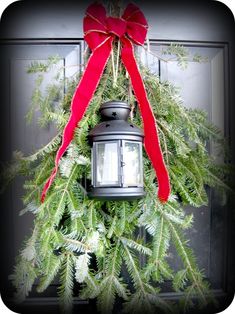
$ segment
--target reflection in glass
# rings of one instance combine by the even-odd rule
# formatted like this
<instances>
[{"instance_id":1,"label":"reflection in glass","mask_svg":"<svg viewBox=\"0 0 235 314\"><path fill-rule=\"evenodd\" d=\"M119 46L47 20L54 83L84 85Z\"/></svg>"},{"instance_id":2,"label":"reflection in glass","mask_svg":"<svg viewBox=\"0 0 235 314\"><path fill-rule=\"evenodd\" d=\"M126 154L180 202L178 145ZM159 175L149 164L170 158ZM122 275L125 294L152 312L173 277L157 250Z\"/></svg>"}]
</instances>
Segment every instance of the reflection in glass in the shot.
<instances>
[{"instance_id":1,"label":"reflection in glass","mask_svg":"<svg viewBox=\"0 0 235 314\"><path fill-rule=\"evenodd\" d=\"M118 183L118 144L114 142L108 143L103 143L97 143L97 184L100 185L117 185Z\"/></svg>"},{"instance_id":2,"label":"reflection in glass","mask_svg":"<svg viewBox=\"0 0 235 314\"><path fill-rule=\"evenodd\" d=\"M141 157L142 155L142 147L141 143L134 142L124 141L123 151L123 155L124 167L123 165L124 186L141 186L143 182L142 171L141 163L142 161Z\"/></svg>"}]
</instances>

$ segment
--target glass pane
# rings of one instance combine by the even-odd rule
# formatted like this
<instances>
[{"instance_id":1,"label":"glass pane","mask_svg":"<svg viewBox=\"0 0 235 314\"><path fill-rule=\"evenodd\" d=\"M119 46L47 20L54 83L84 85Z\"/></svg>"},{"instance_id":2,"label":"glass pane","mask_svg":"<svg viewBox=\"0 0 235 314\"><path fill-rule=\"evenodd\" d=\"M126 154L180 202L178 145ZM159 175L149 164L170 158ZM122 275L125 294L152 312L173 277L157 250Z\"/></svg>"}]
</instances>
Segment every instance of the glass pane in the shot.
<instances>
[{"instance_id":1,"label":"glass pane","mask_svg":"<svg viewBox=\"0 0 235 314\"><path fill-rule=\"evenodd\" d=\"M98 143L97 146L97 184L100 185L117 185L118 183L118 143L111 142L113 143Z\"/></svg>"},{"instance_id":2,"label":"glass pane","mask_svg":"<svg viewBox=\"0 0 235 314\"><path fill-rule=\"evenodd\" d=\"M141 143L125 141L124 143L123 152L123 159L124 163L123 168L124 183L123 181L124 186L138 186L142 185L142 168L141 164L142 160L142 145Z\"/></svg>"}]
</instances>

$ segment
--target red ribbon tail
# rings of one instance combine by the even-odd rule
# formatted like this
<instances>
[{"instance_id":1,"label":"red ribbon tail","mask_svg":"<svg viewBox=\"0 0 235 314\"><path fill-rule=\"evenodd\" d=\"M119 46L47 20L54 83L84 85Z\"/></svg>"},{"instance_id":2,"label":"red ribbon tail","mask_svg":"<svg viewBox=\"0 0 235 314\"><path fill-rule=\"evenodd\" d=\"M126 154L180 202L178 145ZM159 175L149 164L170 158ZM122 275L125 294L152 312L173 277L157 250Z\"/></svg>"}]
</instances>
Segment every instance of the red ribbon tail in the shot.
<instances>
[{"instance_id":1,"label":"red ribbon tail","mask_svg":"<svg viewBox=\"0 0 235 314\"><path fill-rule=\"evenodd\" d=\"M110 55L112 48L112 44L113 38L111 36L107 39L94 50L89 59L85 70L79 84L76 89L72 99L71 106L71 113L68 121L65 127L63 132L62 143L57 152L55 160L55 167L52 172L43 189L41 197L41 202L43 202L46 196L47 192L51 185L55 177L57 172L60 159L63 155L73 138L74 132L75 129L82 118L92 98L99 83L101 77Z\"/></svg>"},{"instance_id":2,"label":"red ribbon tail","mask_svg":"<svg viewBox=\"0 0 235 314\"><path fill-rule=\"evenodd\" d=\"M158 182L158 197L162 203L167 201L169 197L170 191L170 182L168 172L164 162L157 131L157 127L155 118L148 100L144 84L137 65L134 54L134 48L130 40L126 37L122 39L122 53L121 55L123 64L124 64L130 76L131 81L136 98L139 104L140 109L144 127L145 140L144 141L146 151L150 159L155 170Z\"/></svg>"},{"instance_id":3,"label":"red ribbon tail","mask_svg":"<svg viewBox=\"0 0 235 314\"><path fill-rule=\"evenodd\" d=\"M43 203L45 199L47 191L52 183L56 175L57 171L56 167L55 167L52 172L51 176L48 179L45 185L44 186L41 196L41 203Z\"/></svg>"}]
</instances>

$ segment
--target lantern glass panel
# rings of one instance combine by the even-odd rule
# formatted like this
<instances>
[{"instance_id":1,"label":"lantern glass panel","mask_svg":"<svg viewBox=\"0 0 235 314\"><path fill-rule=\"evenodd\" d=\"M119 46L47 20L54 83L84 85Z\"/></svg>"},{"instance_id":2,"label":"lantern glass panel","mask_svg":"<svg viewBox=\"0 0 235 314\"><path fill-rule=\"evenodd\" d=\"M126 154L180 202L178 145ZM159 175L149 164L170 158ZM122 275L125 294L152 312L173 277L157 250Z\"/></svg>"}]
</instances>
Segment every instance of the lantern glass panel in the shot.
<instances>
[{"instance_id":1,"label":"lantern glass panel","mask_svg":"<svg viewBox=\"0 0 235 314\"><path fill-rule=\"evenodd\" d=\"M135 142L129 141L124 141L123 146L123 159L124 163L123 170L123 182L124 186L143 186L143 179L142 158L142 143Z\"/></svg>"},{"instance_id":2,"label":"lantern glass panel","mask_svg":"<svg viewBox=\"0 0 235 314\"><path fill-rule=\"evenodd\" d=\"M96 176L96 182L98 186L117 185L119 184L118 166L119 162L118 163L119 158L118 151L118 143L116 142L102 142L96 144L97 146L97 155Z\"/></svg>"}]
</instances>

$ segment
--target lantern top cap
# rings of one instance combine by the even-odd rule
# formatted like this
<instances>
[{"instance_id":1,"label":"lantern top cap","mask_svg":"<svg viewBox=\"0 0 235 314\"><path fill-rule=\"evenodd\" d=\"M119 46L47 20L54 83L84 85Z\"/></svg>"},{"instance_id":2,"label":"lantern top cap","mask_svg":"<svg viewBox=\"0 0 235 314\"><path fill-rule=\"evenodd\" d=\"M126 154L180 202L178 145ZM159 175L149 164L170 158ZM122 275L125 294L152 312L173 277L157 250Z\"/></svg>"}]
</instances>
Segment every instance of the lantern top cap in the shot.
<instances>
[{"instance_id":1,"label":"lantern top cap","mask_svg":"<svg viewBox=\"0 0 235 314\"><path fill-rule=\"evenodd\" d=\"M94 127L89 133L89 137L91 144L93 141L110 140L133 140L142 142L144 137L143 131L139 128L133 124L128 122L128 118L130 113L130 105L124 102L120 101L109 101L101 105L100 110L103 122Z\"/></svg>"},{"instance_id":2,"label":"lantern top cap","mask_svg":"<svg viewBox=\"0 0 235 314\"><path fill-rule=\"evenodd\" d=\"M127 120L131 110L130 107L130 105L125 102L116 100L112 100L114 101L109 101L102 104L100 108L100 110L103 120Z\"/></svg>"},{"instance_id":3,"label":"lantern top cap","mask_svg":"<svg viewBox=\"0 0 235 314\"><path fill-rule=\"evenodd\" d=\"M110 108L123 108L130 109L130 105L123 101L115 100L111 100L113 101L108 101L102 104L100 109L103 110L101 109Z\"/></svg>"}]
</instances>

